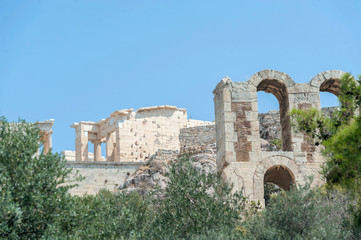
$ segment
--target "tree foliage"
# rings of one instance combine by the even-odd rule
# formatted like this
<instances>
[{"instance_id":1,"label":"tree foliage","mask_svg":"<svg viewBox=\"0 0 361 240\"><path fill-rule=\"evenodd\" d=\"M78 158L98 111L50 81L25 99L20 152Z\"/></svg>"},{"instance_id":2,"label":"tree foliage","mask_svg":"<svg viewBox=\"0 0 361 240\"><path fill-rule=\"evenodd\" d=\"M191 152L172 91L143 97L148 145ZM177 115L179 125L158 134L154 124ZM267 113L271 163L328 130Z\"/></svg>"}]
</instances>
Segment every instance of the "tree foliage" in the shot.
<instances>
[{"instance_id":1,"label":"tree foliage","mask_svg":"<svg viewBox=\"0 0 361 240\"><path fill-rule=\"evenodd\" d=\"M345 189L351 193L356 203L352 208L354 219L353 223L356 230L355 231L359 232L361 228L361 142L360 138L361 134L361 116L358 114L361 109L361 75L357 81L349 74L344 74L341 79L340 93L338 99L340 105L332 115L328 117L315 109L305 110L292 110L291 114L293 122L297 129L305 133L316 142L316 146L319 142L324 146L323 154L326 160L322 170L323 175L327 181L327 188L332 189L340 187Z\"/></svg>"},{"instance_id":2,"label":"tree foliage","mask_svg":"<svg viewBox=\"0 0 361 240\"><path fill-rule=\"evenodd\" d=\"M328 183L339 184L349 187L354 186L361 176L361 158L360 160L361 143L358 139L360 131L360 125L361 121L360 116L354 116L361 106L361 76L357 82L347 72L341 79L340 93L338 97L340 106L334 112L331 116L327 116L318 110L313 108L307 110L293 109L291 113L292 118L292 122L296 129L306 134L314 141L316 145L322 144L325 147L323 153L327 160L323 170L323 173Z\"/></svg>"},{"instance_id":3,"label":"tree foliage","mask_svg":"<svg viewBox=\"0 0 361 240\"><path fill-rule=\"evenodd\" d=\"M157 218L153 225L153 230L150 235L157 239L188 239L192 236L197 235L207 234L210 230L224 227L235 228L237 224L241 219L240 213L244 209L245 203L245 199L241 193L232 193L232 187L223 180L219 174L202 172L196 169L192 164L192 160L184 156L171 165L168 173L169 181L168 185L161 200L156 208Z\"/></svg>"},{"instance_id":4,"label":"tree foliage","mask_svg":"<svg viewBox=\"0 0 361 240\"><path fill-rule=\"evenodd\" d=\"M322 194L320 190L316 189L311 189L311 179L305 185L296 187L294 185L291 190L278 195L270 200L270 205L262 212L244 223L245 229L244 238L249 239L300 239L348 239L352 236L350 230L344 226L345 220L347 215L347 211L346 207L339 204L345 204L339 196L327 196Z\"/></svg>"},{"instance_id":5,"label":"tree foliage","mask_svg":"<svg viewBox=\"0 0 361 240\"><path fill-rule=\"evenodd\" d=\"M40 131L34 124L30 124L23 121L16 123L10 123L4 118L0 118L0 237L10 239L34 239L39 238L56 222L58 217L66 207L69 199L68 189L72 186L65 184L67 177L71 170L65 167L65 160L58 154L54 154L50 151L47 155L42 152L37 157L40 139Z\"/></svg>"}]
</instances>

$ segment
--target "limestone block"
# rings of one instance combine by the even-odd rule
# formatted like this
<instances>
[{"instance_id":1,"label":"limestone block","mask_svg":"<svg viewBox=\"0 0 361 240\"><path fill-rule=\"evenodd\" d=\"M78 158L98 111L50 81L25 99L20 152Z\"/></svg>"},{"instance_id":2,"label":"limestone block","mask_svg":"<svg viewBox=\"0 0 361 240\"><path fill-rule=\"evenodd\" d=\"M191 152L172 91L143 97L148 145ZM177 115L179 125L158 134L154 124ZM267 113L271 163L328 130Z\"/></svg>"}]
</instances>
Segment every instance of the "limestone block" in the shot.
<instances>
[{"instance_id":1,"label":"limestone block","mask_svg":"<svg viewBox=\"0 0 361 240\"><path fill-rule=\"evenodd\" d=\"M257 102L252 102L251 105L251 110L258 113L258 102L256 101Z\"/></svg>"},{"instance_id":2,"label":"limestone block","mask_svg":"<svg viewBox=\"0 0 361 240\"><path fill-rule=\"evenodd\" d=\"M237 142L237 133L233 132L234 133L226 133L225 136L226 142Z\"/></svg>"},{"instance_id":3,"label":"limestone block","mask_svg":"<svg viewBox=\"0 0 361 240\"><path fill-rule=\"evenodd\" d=\"M234 112L224 112L224 121L227 122L235 122L236 120L236 113Z\"/></svg>"},{"instance_id":4,"label":"limestone block","mask_svg":"<svg viewBox=\"0 0 361 240\"><path fill-rule=\"evenodd\" d=\"M234 123L232 122L226 122L224 123L225 129L225 133L233 133L235 132L234 127Z\"/></svg>"},{"instance_id":5,"label":"limestone block","mask_svg":"<svg viewBox=\"0 0 361 240\"><path fill-rule=\"evenodd\" d=\"M225 102L224 105L224 112L231 112L232 111L231 106L231 102Z\"/></svg>"},{"instance_id":6,"label":"limestone block","mask_svg":"<svg viewBox=\"0 0 361 240\"><path fill-rule=\"evenodd\" d=\"M227 140L225 143L225 151L228 152L234 152L234 142L232 141L228 142Z\"/></svg>"},{"instance_id":7,"label":"limestone block","mask_svg":"<svg viewBox=\"0 0 361 240\"><path fill-rule=\"evenodd\" d=\"M246 120L251 122L258 121L258 112L254 111L245 111L246 119Z\"/></svg>"},{"instance_id":8,"label":"limestone block","mask_svg":"<svg viewBox=\"0 0 361 240\"><path fill-rule=\"evenodd\" d=\"M239 91L239 89L234 89L234 91L232 93L232 102L256 102L257 100L257 92L253 92Z\"/></svg>"}]
</instances>

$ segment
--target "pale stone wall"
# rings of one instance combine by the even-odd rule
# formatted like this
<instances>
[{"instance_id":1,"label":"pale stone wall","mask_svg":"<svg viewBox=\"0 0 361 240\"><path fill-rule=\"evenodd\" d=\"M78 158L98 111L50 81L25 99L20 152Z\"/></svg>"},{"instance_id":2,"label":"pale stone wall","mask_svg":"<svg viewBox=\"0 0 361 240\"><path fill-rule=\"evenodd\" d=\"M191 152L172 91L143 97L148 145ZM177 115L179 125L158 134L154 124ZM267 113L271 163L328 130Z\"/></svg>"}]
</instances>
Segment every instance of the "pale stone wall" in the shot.
<instances>
[{"instance_id":1,"label":"pale stone wall","mask_svg":"<svg viewBox=\"0 0 361 240\"><path fill-rule=\"evenodd\" d=\"M205 126L190 127L181 129L180 132L179 138L180 142L181 154L186 153L197 153L202 151L206 149L207 145L216 143L215 125L203 125Z\"/></svg>"},{"instance_id":2,"label":"pale stone wall","mask_svg":"<svg viewBox=\"0 0 361 240\"><path fill-rule=\"evenodd\" d=\"M107 119L103 119L97 122L84 122L74 123L70 126L75 129L75 145L76 151L63 151L63 154L68 162L68 166L79 172L86 179L78 183L79 186L70 191L73 194L81 195L85 193L94 194L103 188L114 191L125 182L127 178L131 175L146 161L160 149L165 149L162 151L180 151L180 130L189 127L213 125L215 123L204 121L187 119L187 114L185 109L179 109L173 106L158 106L152 107L141 108L135 111L128 109L113 112ZM94 154L89 152L88 145L89 140L94 144ZM105 145L106 151L106 157L101 156L101 144Z\"/></svg>"},{"instance_id":3,"label":"pale stone wall","mask_svg":"<svg viewBox=\"0 0 361 240\"><path fill-rule=\"evenodd\" d=\"M232 82L227 76L216 86L214 93L215 115L217 147L217 167L229 181L235 184L235 190L243 190L246 196L263 201L265 175L269 181L277 182L275 171L281 170L289 173L288 176L292 176L293 183L303 183L305 176L314 175L314 185L322 183L319 172L320 166L323 162L319 147L315 147L302 133L295 133L291 128L289 112L292 108L306 109L312 107L320 108L320 102L319 91L328 91L338 96L341 76L346 72L333 70L320 73L308 83L295 83L287 74L272 70L264 70L255 74L246 82ZM272 94L278 99L280 106L280 115L282 146L283 151L277 152L267 152L261 151L258 114L257 91L264 91ZM270 168L272 173L268 175Z\"/></svg>"},{"instance_id":4,"label":"pale stone wall","mask_svg":"<svg viewBox=\"0 0 361 240\"><path fill-rule=\"evenodd\" d=\"M66 161L75 161L76 159L76 153L75 151L65 150L66 151L62 151L62 155L65 157ZM88 160L90 161L94 161L94 154L90 152L88 152ZM101 156L101 160L99 161L106 161L105 157L103 156Z\"/></svg>"},{"instance_id":5,"label":"pale stone wall","mask_svg":"<svg viewBox=\"0 0 361 240\"><path fill-rule=\"evenodd\" d=\"M178 109L177 107L164 105L166 106L161 106L141 108L135 111L132 109L121 110L113 112L109 118L101 120L97 122L85 122L75 123L71 125L75 130L76 137L75 142L76 153L75 158L76 161L90 161L88 150L88 142L91 141L94 145L94 161L101 161L101 144L105 142L106 148L106 161L112 161L116 162L125 161L145 161L160 148L171 150L180 150L179 134L181 128L199 126L212 124L211 122L187 119L187 114L185 109Z\"/></svg>"},{"instance_id":6,"label":"pale stone wall","mask_svg":"<svg viewBox=\"0 0 361 240\"><path fill-rule=\"evenodd\" d=\"M118 190L119 186L121 186L139 167L144 164L140 162L86 162L68 162L67 166L72 168L72 177L77 172L86 179L82 181L76 183L80 185L70 190L70 193L74 195L82 195L86 193L91 195L96 194L99 190L104 189L114 192Z\"/></svg>"}]
</instances>

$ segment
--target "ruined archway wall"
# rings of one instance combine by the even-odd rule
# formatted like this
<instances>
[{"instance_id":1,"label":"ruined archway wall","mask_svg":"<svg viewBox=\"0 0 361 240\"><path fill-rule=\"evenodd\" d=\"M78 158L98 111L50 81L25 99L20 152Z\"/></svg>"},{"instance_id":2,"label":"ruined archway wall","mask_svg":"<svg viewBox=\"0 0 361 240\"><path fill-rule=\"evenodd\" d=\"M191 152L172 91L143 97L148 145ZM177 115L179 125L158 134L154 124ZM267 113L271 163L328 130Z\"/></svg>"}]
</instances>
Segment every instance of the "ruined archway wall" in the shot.
<instances>
[{"instance_id":1,"label":"ruined archway wall","mask_svg":"<svg viewBox=\"0 0 361 240\"><path fill-rule=\"evenodd\" d=\"M231 105L232 101L231 98L231 94L232 88L231 83L232 81L227 77L223 79L218 83L214 91L213 90L214 96L215 115L216 131L217 157L217 167L221 172L228 166L229 166L231 162L235 162L236 158L234 148L234 143L238 141L234 129L234 123L236 119L236 113L232 112Z\"/></svg>"},{"instance_id":2,"label":"ruined archway wall","mask_svg":"<svg viewBox=\"0 0 361 240\"><path fill-rule=\"evenodd\" d=\"M277 99L279 103L280 115L281 122L282 138L282 147L283 151L292 151L293 148L292 143L292 137L290 119L289 112L290 108L289 97L288 89L294 87L295 83L290 76L284 73L278 71L272 70L264 70L257 73L252 76L248 83L256 87L256 91L264 91L268 93L272 93Z\"/></svg>"},{"instance_id":3,"label":"ruined archway wall","mask_svg":"<svg viewBox=\"0 0 361 240\"><path fill-rule=\"evenodd\" d=\"M310 82L310 86L317 88L319 91L324 92L329 92L334 94L338 96L340 92L340 80L341 78L346 72L339 70L330 70L322 72L318 73L315 77L314 76Z\"/></svg>"},{"instance_id":4,"label":"ruined archway wall","mask_svg":"<svg viewBox=\"0 0 361 240\"><path fill-rule=\"evenodd\" d=\"M300 167L293 159L283 155L272 155L274 156L269 156L262 160L256 167L253 177L253 198L256 199L262 200L264 197L264 176L267 170L272 167L278 165L284 166L288 168L290 170L294 177L294 181L297 183L302 183L303 181L301 168Z\"/></svg>"},{"instance_id":5,"label":"ruined archway wall","mask_svg":"<svg viewBox=\"0 0 361 240\"><path fill-rule=\"evenodd\" d=\"M226 179L235 185L235 190L239 190L243 189L244 195L256 199L263 199L263 176L259 178L262 171L262 164L269 164L284 165L290 169L295 176L297 184L302 183L305 176L314 175L315 179L313 183L316 185L322 183L320 175L320 166L324 161L320 153L320 149L316 148L302 133L295 133L292 129L290 134L292 146L292 151L274 152L262 152L260 149L260 140L258 119L257 90L266 90L273 93L278 99L284 101L288 98L289 110L293 108L304 109L312 107L320 108L320 102L319 91L335 91L337 81L334 80L340 79L344 72L336 70L327 71L319 74L308 83L295 83L287 74L272 70L264 70L255 74L246 82L232 82L228 77L223 79L217 86L213 93L214 93L217 148L218 148L217 163L218 168L224 175ZM276 89L273 80L283 85L284 89Z\"/></svg>"},{"instance_id":6,"label":"ruined archway wall","mask_svg":"<svg viewBox=\"0 0 361 240\"><path fill-rule=\"evenodd\" d=\"M282 110L284 131L283 130L284 139L286 139L285 150L290 151L292 148L292 139L288 114L289 108L288 91L287 89L295 85L294 81L285 73L272 70L264 70L255 74L246 82L233 82L227 77L223 79L217 86L213 93L214 93L216 132L218 153L217 160L217 165L220 170L224 169L233 162L258 162L261 156L258 116L257 93L258 90L268 90L273 92L280 101L282 106L287 106ZM260 86L261 82L267 83L265 84ZM280 90L278 86L282 86ZM262 88L267 87L267 89Z\"/></svg>"},{"instance_id":7,"label":"ruined archway wall","mask_svg":"<svg viewBox=\"0 0 361 240\"><path fill-rule=\"evenodd\" d=\"M320 91L324 91L332 93L337 96L339 92L340 83L340 79L345 72L338 70L328 70L330 71L325 71L318 74L308 83L298 83L293 86L289 89L289 93L290 109L296 108L299 109L305 109L314 108L321 109L320 98ZM292 131L293 150L298 159L298 161L318 164L324 162L323 158L320 153L320 147L316 147L307 137L307 136L301 133L295 133L295 131Z\"/></svg>"}]
</instances>

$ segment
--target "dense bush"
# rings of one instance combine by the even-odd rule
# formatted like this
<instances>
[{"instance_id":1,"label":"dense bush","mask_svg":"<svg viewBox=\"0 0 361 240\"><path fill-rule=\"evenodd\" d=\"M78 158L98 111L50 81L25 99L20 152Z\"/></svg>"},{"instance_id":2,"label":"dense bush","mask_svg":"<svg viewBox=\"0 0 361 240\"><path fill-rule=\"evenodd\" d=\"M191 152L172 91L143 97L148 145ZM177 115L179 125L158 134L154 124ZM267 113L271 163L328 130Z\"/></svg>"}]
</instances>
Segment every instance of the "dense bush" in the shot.
<instances>
[{"instance_id":1,"label":"dense bush","mask_svg":"<svg viewBox=\"0 0 361 240\"><path fill-rule=\"evenodd\" d=\"M231 193L232 187L224 182L218 174L207 174L196 169L189 158L184 157L172 164L168 173L169 181L167 188L165 189L164 196L160 199L156 208L157 218L153 224L152 230L149 237L156 239L189 239L194 235L206 235L209 231L226 227L228 229L234 229L241 219L240 214L245 204L245 199L240 193Z\"/></svg>"},{"instance_id":2,"label":"dense bush","mask_svg":"<svg viewBox=\"0 0 361 240\"><path fill-rule=\"evenodd\" d=\"M310 181L303 186L299 186L287 192L285 192L270 200L270 205L264 211L245 222L244 226L246 230L245 238L250 239L350 239L351 233L347 227L348 225L349 214L347 212L347 206L345 206L345 199L337 195L328 196L321 194L320 190L316 189L310 189Z\"/></svg>"},{"instance_id":3,"label":"dense bush","mask_svg":"<svg viewBox=\"0 0 361 240\"><path fill-rule=\"evenodd\" d=\"M42 237L47 230L57 221L57 219L67 207L70 197L68 193L69 185L64 185L70 170L65 168L65 161L60 155L51 153L45 154L42 152L38 157L36 154L39 148L40 132L33 124L23 122L17 123L8 123L5 118L0 118L0 237L8 239L36 239Z\"/></svg>"},{"instance_id":4,"label":"dense bush","mask_svg":"<svg viewBox=\"0 0 361 240\"><path fill-rule=\"evenodd\" d=\"M59 223L57 229L50 234L51 238L64 239L68 239L70 235L72 239L135 239L144 238L149 226L153 220L153 213L150 202L137 193L121 194L123 193L112 193L107 190L103 190L94 196L86 195L80 197L75 195L72 199L72 208L67 209Z\"/></svg>"}]
</instances>

